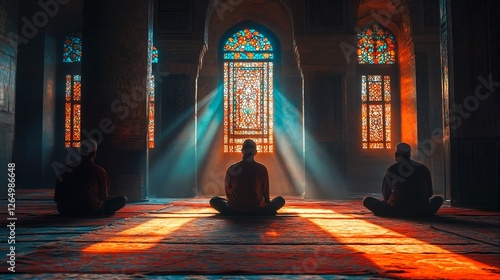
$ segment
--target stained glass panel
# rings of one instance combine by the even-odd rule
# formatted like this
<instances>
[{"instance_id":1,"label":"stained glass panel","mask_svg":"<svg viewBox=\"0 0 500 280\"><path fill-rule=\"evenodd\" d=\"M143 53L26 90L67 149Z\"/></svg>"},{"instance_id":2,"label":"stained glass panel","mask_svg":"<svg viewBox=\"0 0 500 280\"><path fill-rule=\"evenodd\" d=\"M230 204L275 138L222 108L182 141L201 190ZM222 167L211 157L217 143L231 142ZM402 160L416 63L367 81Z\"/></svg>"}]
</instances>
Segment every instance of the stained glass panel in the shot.
<instances>
[{"instance_id":1,"label":"stained glass panel","mask_svg":"<svg viewBox=\"0 0 500 280\"><path fill-rule=\"evenodd\" d=\"M368 96L370 101L382 101L382 87L381 76L377 75L369 75L368 78L369 85L370 85L368 90L369 90Z\"/></svg>"},{"instance_id":2,"label":"stained glass panel","mask_svg":"<svg viewBox=\"0 0 500 280\"><path fill-rule=\"evenodd\" d=\"M385 110L384 114L385 118L385 128L386 140L386 144L389 146L386 148L390 148L391 136L391 104L389 103L390 104L385 104Z\"/></svg>"},{"instance_id":3,"label":"stained glass panel","mask_svg":"<svg viewBox=\"0 0 500 280\"><path fill-rule=\"evenodd\" d=\"M65 147L79 147L81 138L81 75L66 75L65 110Z\"/></svg>"},{"instance_id":4,"label":"stained glass panel","mask_svg":"<svg viewBox=\"0 0 500 280\"><path fill-rule=\"evenodd\" d=\"M224 113L224 152L240 152L241 146L245 139L251 138L256 142L258 151L272 153L274 144L273 139L273 64L270 60L274 58L272 45L264 35L254 29L244 29L237 32L227 40L224 46Z\"/></svg>"},{"instance_id":5,"label":"stained glass panel","mask_svg":"<svg viewBox=\"0 0 500 280\"><path fill-rule=\"evenodd\" d=\"M369 105L368 115L369 123L369 138L370 142L376 142L383 141L383 124L384 126L383 117L383 109L382 105Z\"/></svg>"},{"instance_id":6,"label":"stained glass panel","mask_svg":"<svg viewBox=\"0 0 500 280\"><path fill-rule=\"evenodd\" d=\"M273 62L224 62L224 152L240 152L241 145L245 139L251 138L256 142L259 152L273 152L273 108L272 81Z\"/></svg>"},{"instance_id":7,"label":"stained glass panel","mask_svg":"<svg viewBox=\"0 0 500 280\"><path fill-rule=\"evenodd\" d=\"M273 51L272 45L269 41L264 35L253 29L244 29L237 32L231 37L227 40L223 50L227 51L248 52L263 51Z\"/></svg>"},{"instance_id":8,"label":"stained glass panel","mask_svg":"<svg viewBox=\"0 0 500 280\"><path fill-rule=\"evenodd\" d=\"M367 104L362 104L362 139L363 143L366 142L368 142L368 119L367 108Z\"/></svg>"},{"instance_id":9,"label":"stained glass panel","mask_svg":"<svg viewBox=\"0 0 500 280\"><path fill-rule=\"evenodd\" d=\"M72 116L71 103L70 104L69 102L65 104L65 135L66 147L70 147L71 136L72 128L71 124L72 120Z\"/></svg>"},{"instance_id":10,"label":"stained glass panel","mask_svg":"<svg viewBox=\"0 0 500 280\"><path fill-rule=\"evenodd\" d=\"M81 76L79 75L74 75L73 80L73 100L76 101L80 101L81 99Z\"/></svg>"},{"instance_id":11,"label":"stained glass panel","mask_svg":"<svg viewBox=\"0 0 500 280\"><path fill-rule=\"evenodd\" d=\"M365 27L357 36L357 58L359 64L392 64L396 63L396 40L392 33L385 30L377 24Z\"/></svg>"},{"instance_id":12,"label":"stained glass panel","mask_svg":"<svg viewBox=\"0 0 500 280\"><path fill-rule=\"evenodd\" d=\"M64 41L63 44L63 62L68 63L81 62L82 50L82 33L80 32L72 32L71 34L66 36Z\"/></svg>"},{"instance_id":13,"label":"stained glass panel","mask_svg":"<svg viewBox=\"0 0 500 280\"><path fill-rule=\"evenodd\" d=\"M361 108L361 133L362 149L386 149L391 147L391 101L390 80L390 76L374 75L363 75L361 78L361 97L362 101Z\"/></svg>"},{"instance_id":14,"label":"stained glass panel","mask_svg":"<svg viewBox=\"0 0 500 280\"><path fill-rule=\"evenodd\" d=\"M80 137L81 119L81 105L79 104L74 104L73 107L73 131L72 140L75 141L80 141Z\"/></svg>"},{"instance_id":15,"label":"stained glass panel","mask_svg":"<svg viewBox=\"0 0 500 280\"><path fill-rule=\"evenodd\" d=\"M67 75L66 78L65 96L65 98L66 101L71 101L72 97L72 90L71 92L72 84L72 77L71 75Z\"/></svg>"},{"instance_id":16,"label":"stained glass panel","mask_svg":"<svg viewBox=\"0 0 500 280\"><path fill-rule=\"evenodd\" d=\"M362 101L367 101L367 85L366 76L363 75L361 78L361 87L362 89L361 88Z\"/></svg>"},{"instance_id":17,"label":"stained glass panel","mask_svg":"<svg viewBox=\"0 0 500 280\"><path fill-rule=\"evenodd\" d=\"M390 80L390 76L384 76L384 100L387 101L391 101L391 93Z\"/></svg>"},{"instance_id":18,"label":"stained glass panel","mask_svg":"<svg viewBox=\"0 0 500 280\"><path fill-rule=\"evenodd\" d=\"M151 51L152 59L152 63L157 64L159 61L159 56L158 49L154 46L153 46Z\"/></svg>"},{"instance_id":19,"label":"stained glass panel","mask_svg":"<svg viewBox=\"0 0 500 280\"><path fill-rule=\"evenodd\" d=\"M237 32L231 37L227 40L224 46L224 59L231 60L247 59L250 60L256 59L261 60L273 59L274 58L272 45L268 39L264 35L253 29L244 29Z\"/></svg>"},{"instance_id":20,"label":"stained glass panel","mask_svg":"<svg viewBox=\"0 0 500 280\"><path fill-rule=\"evenodd\" d=\"M150 80L149 86L150 90L148 106L149 106L148 115L148 147L150 148L154 148L155 128L155 78L153 75Z\"/></svg>"}]
</instances>

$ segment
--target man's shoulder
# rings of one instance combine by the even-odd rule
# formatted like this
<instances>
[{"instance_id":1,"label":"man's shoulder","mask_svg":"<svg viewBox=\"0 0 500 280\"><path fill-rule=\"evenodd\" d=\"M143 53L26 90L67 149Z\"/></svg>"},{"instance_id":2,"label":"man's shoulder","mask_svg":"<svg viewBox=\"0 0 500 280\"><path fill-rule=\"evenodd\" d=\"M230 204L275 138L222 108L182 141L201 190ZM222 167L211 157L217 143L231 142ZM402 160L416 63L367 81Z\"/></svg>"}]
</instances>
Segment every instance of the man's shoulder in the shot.
<instances>
[{"instance_id":1,"label":"man's shoulder","mask_svg":"<svg viewBox=\"0 0 500 280\"><path fill-rule=\"evenodd\" d=\"M259 169L267 172L267 170L266 166L258 162L254 161L253 162L258 169L259 167Z\"/></svg>"},{"instance_id":2,"label":"man's shoulder","mask_svg":"<svg viewBox=\"0 0 500 280\"><path fill-rule=\"evenodd\" d=\"M89 164L89 169L97 173L106 174L107 174L106 170L101 166L93 162Z\"/></svg>"}]
</instances>

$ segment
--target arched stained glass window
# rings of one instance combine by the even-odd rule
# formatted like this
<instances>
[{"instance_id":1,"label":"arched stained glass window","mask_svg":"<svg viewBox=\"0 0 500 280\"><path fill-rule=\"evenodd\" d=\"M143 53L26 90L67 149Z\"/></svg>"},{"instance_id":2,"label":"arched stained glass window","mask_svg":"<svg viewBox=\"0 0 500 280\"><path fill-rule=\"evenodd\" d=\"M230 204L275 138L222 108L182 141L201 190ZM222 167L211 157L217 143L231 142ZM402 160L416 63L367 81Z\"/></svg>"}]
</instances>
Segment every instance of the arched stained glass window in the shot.
<instances>
[{"instance_id":1,"label":"arched stained glass window","mask_svg":"<svg viewBox=\"0 0 500 280\"><path fill-rule=\"evenodd\" d=\"M357 58L359 64L396 64L396 41L394 37L390 32L383 29L378 24L374 24L364 28L362 32L358 33Z\"/></svg>"},{"instance_id":2,"label":"arched stained glass window","mask_svg":"<svg viewBox=\"0 0 500 280\"><path fill-rule=\"evenodd\" d=\"M63 62L67 63L80 62L81 62L82 50L82 33L80 32L72 32L71 34L66 36L64 41L63 44Z\"/></svg>"},{"instance_id":3,"label":"arched stained glass window","mask_svg":"<svg viewBox=\"0 0 500 280\"><path fill-rule=\"evenodd\" d=\"M80 147L81 133L81 75L66 75L65 102L65 147Z\"/></svg>"},{"instance_id":4,"label":"arched stained glass window","mask_svg":"<svg viewBox=\"0 0 500 280\"><path fill-rule=\"evenodd\" d=\"M257 144L258 151L262 153L273 153L273 135L274 131L273 122L273 61L274 56L272 45L266 37L255 29L243 29L231 36L224 44L224 63L223 67L224 85L224 152L240 152L241 146L245 139L253 139Z\"/></svg>"},{"instance_id":5,"label":"arched stained glass window","mask_svg":"<svg viewBox=\"0 0 500 280\"><path fill-rule=\"evenodd\" d=\"M152 74L149 82L149 86L150 92L149 91L148 109L148 147L152 149L155 147L155 76ZM151 56L153 65L159 63L159 57L158 50L154 45L151 50Z\"/></svg>"},{"instance_id":6,"label":"arched stained glass window","mask_svg":"<svg viewBox=\"0 0 500 280\"><path fill-rule=\"evenodd\" d=\"M391 142L392 122L391 91L391 75L380 74L376 68L370 70L372 75L361 75L361 140L363 149L390 149L392 145ZM358 35L358 63L362 65L365 64L372 64L376 65L385 64L396 64L396 41L393 35L376 24L374 24L364 28Z\"/></svg>"},{"instance_id":7,"label":"arched stained glass window","mask_svg":"<svg viewBox=\"0 0 500 280\"><path fill-rule=\"evenodd\" d=\"M271 44L267 38L257 31L253 29L244 29L236 33L226 41L224 48L224 59L273 59L273 49Z\"/></svg>"},{"instance_id":8,"label":"arched stained glass window","mask_svg":"<svg viewBox=\"0 0 500 280\"><path fill-rule=\"evenodd\" d=\"M79 71L75 72L73 69L69 74L65 75L65 106L64 110L65 114L65 119L64 126L65 134L64 138L65 147L80 147L81 133L81 99L82 95L81 88L81 75L79 75ZM62 55L63 63L80 63L82 55L82 32L72 32L66 36L63 42L63 51Z\"/></svg>"}]
</instances>

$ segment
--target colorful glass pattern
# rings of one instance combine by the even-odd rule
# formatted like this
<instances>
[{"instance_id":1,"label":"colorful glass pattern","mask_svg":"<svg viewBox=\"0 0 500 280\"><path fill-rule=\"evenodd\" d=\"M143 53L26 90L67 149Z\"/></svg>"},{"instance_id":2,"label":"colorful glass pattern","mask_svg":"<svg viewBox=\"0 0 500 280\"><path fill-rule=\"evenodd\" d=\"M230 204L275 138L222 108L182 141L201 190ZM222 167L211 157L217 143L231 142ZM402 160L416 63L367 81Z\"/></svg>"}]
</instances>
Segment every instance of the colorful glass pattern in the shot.
<instances>
[{"instance_id":1,"label":"colorful glass pattern","mask_svg":"<svg viewBox=\"0 0 500 280\"><path fill-rule=\"evenodd\" d=\"M152 76L151 77L149 85L150 90L148 104L148 147L150 148L154 148L155 144L154 137L155 139L155 78L156 77Z\"/></svg>"},{"instance_id":2,"label":"colorful glass pattern","mask_svg":"<svg viewBox=\"0 0 500 280\"><path fill-rule=\"evenodd\" d=\"M65 147L79 147L81 138L81 75L67 75L66 78L65 106Z\"/></svg>"},{"instance_id":3,"label":"colorful glass pattern","mask_svg":"<svg viewBox=\"0 0 500 280\"><path fill-rule=\"evenodd\" d=\"M394 36L390 32L383 29L378 24L374 24L366 27L358 34L357 49L357 58L359 64L396 64L396 41Z\"/></svg>"},{"instance_id":4,"label":"colorful glass pattern","mask_svg":"<svg viewBox=\"0 0 500 280\"><path fill-rule=\"evenodd\" d=\"M232 60L245 59L251 60L256 59L263 60L270 59L274 58L272 45L268 39L264 35L253 29L244 29L237 32L231 37L227 40L224 46L224 59Z\"/></svg>"},{"instance_id":5,"label":"colorful glass pattern","mask_svg":"<svg viewBox=\"0 0 500 280\"><path fill-rule=\"evenodd\" d=\"M391 148L391 107L390 76L374 75L361 75L361 98L362 102L361 107L361 131L362 149L387 149Z\"/></svg>"},{"instance_id":6,"label":"colorful glass pattern","mask_svg":"<svg viewBox=\"0 0 500 280\"><path fill-rule=\"evenodd\" d=\"M153 46L151 51L152 61L153 64L157 64L159 61L159 56L158 49L154 46Z\"/></svg>"},{"instance_id":7,"label":"colorful glass pattern","mask_svg":"<svg viewBox=\"0 0 500 280\"><path fill-rule=\"evenodd\" d=\"M273 62L261 62L224 62L224 152L240 152L241 146L244 140L250 138L256 141L258 152L273 153L273 130Z\"/></svg>"},{"instance_id":8,"label":"colorful glass pattern","mask_svg":"<svg viewBox=\"0 0 500 280\"><path fill-rule=\"evenodd\" d=\"M269 40L262 34L254 29L244 29L237 32L227 40L224 46L224 153L240 152L242 143L247 139L252 139L256 142L258 151L262 153L272 153L274 149L273 90L273 62L271 61L274 57L273 48Z\"/></svg>"},{"instance_id":9,"label":"colorful glass pattern","mask_svg":"<svg viewBox=\"0 0 500 280\"><path fill-rule=\"evenodd\" d=\"M63 62L68 63L81 62L82 50L82 33L80 32L72 32L71 34L66 36L64 41L63 44Z\"/></svg>"}]
</instances>

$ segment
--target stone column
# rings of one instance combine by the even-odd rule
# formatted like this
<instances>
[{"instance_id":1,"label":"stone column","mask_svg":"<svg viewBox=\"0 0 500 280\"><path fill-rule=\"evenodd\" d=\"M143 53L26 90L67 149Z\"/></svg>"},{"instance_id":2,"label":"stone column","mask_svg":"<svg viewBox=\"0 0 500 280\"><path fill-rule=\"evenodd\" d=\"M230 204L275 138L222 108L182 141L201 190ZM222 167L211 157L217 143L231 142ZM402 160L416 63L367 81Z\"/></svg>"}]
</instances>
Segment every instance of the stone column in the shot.
<instances>
[{"instance_id":1,"label":"stone column","mask_svg":"<svg viewBox=\"0 0 500 280\"><path fill-rule=\"evenodd\" d=\"M451 192L451 205L493 209L500 209L499 190L500 180L499 173L500 159L500 95L498 94L500 85L499 41L500 33L497 27L499 23L500 2L494 0L482 1L461 1L441 0L441 50L444 130L443 135L445 153L446 183Z\"/></svg>"},{"instance_id":2,"label":"stone column","mask_svg":"<svg viewBox=\"0 0 500 280\"><path fill-rule=\"evenodd\" d=\"M82 139L93 138L99 144L96 161L108 171L111 181L110 195L119 194L126 195L130 201L147 200L148 168L147 128L148 120L148 80L151 74L151 63L150 50L152 42L152 0L109 0L107 1L84 1L82 73Z\"/></svg>"}]
</instances>

